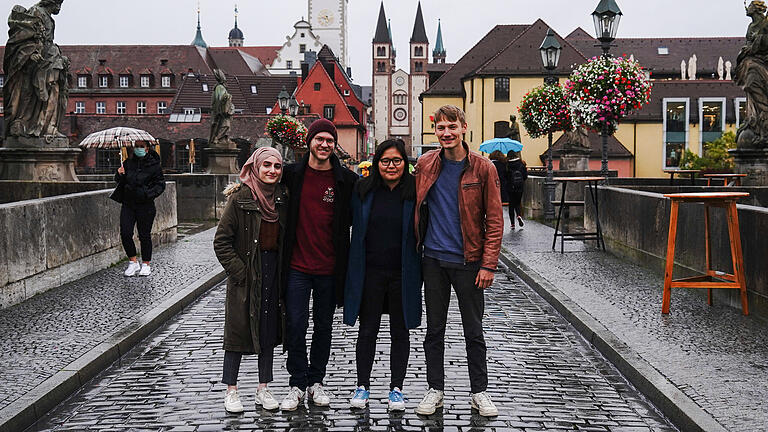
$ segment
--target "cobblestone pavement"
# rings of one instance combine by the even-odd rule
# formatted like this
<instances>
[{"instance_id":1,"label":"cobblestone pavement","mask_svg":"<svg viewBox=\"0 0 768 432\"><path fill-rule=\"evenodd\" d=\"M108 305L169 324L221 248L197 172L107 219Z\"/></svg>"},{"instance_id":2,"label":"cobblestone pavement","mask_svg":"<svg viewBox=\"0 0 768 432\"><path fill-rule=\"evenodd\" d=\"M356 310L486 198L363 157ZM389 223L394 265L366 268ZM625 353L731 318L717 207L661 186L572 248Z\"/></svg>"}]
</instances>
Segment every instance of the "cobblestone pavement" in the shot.
<instances>
[{"instance_id":1,"label":"cobblestone pavement","mask_svg":"<svg viewBox=\"0 0 768 432\"><path fill-rule=\"evenodd\" d=\"M558 314L530 288L518 279L499 276L487 293L485 322L490 382L489 391L500 409L498 418L485 419L471 411L462 331L456 303L452 302L447 334L446 361L446 407L431 417L418 416L412 412L426 388L423 348L424 325L412 333L410 366L406 381L407 411L403 414L388 414L385 406L388 381L388 324L383 325L374 372L371 406L363 411L351 411L348 406L355 379L354 351L357 329L341 325L341 311L336 314L332 352L325 385L334 396L330 409L301 408L293 414L273 413L254 408L254 395L257 384L256 358L246 357L241 368L240 392L247 411L240 415L227 415L223 407L224 384L219 383L223 359L222 342L225 287L221 283L125 356L121 364L113 366L31 428L32 431L135 430L194 432L228 430L279 430L332 431L373 430L538 431L563 429L597 431L672 431L677 430L648 402ZM284 353L276 358L275 382L270 386L279 400L288 392Z\"/></svg>"},{"instance_id":2,"label":"cobblestone pavement","mask_svg":"<svg viewBox=\"0 0 768 432\"><path fill-rule=\"evenodd\" d=\"M507 252L536 272L568 296L642 357L724 426L733 431L768 430L768 350L765 337L768 331L768 322L755 316L742 316L741 311L716 302L712 307L707 306L703 291L673 289L670 315L660 314L662 295L663 275L597 250L580 242L566 243L566 254L551 251L553 228L528 220L524 228L515 232L505 232L503 245Z\"/></svg>"},{"instance_id":3,"label":"cobblestone pavement","mask_svg":"<svg viewBox=\"0 0 768 432\"><path fill-rule=\"evenodd\" d=\"M153 272L152 276L125 278L122 274L125 262L38 295L19 304L0 311L0 384L0 409L5 407L111 336L114 332L150 310L184 287L216 268L218 264L212 250L213 229L201 233L185 236L176 243L156 248L153 259ZM194 225L187 228L194 231Z\"/></svg>"}]
</instances>

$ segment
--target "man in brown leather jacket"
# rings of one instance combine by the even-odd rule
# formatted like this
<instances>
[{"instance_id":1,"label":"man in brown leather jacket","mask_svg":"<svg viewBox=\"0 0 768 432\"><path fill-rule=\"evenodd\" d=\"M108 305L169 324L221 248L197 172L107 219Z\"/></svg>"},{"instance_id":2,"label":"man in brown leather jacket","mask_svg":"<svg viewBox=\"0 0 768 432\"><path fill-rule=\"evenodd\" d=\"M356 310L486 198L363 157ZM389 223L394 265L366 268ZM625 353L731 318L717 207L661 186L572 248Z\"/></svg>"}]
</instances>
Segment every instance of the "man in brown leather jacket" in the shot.
<instances>
[{"instance_id":1,"label":"man in brown leather jacket","mask_svg":"<svg viewBox=\"0 0 768 432\"><path fill-rule=\"evenodd\" d=\"M443 405L444 375L444 338L452 285L456 293L464 329L471 391L471 405L483 416L495 416L499 413L486 391L488 381L485 344L482 323L484 308L484 290L492 284L497 264L503 232L503 216L498 175L494 166L489 160L470 150L462 138L467 129L464 112L458 107L447 105L438 109L434 116L436 134L442 148L428 152L419 158L415 172L417 196L415 220L419 245L423 252L423 272L427 321L427 331L424 342L429 390L416 409L417 414L429 415Z\"/></svg>"}]
</instances>

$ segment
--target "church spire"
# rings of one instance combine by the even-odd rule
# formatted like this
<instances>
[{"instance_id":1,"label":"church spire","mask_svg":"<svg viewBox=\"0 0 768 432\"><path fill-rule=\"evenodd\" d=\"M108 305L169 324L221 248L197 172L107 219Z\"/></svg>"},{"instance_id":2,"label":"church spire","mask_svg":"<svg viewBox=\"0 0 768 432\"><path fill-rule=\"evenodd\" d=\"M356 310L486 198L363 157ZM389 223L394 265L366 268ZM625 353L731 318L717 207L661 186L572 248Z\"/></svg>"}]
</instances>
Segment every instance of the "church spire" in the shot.
<instances>
[{"instance_id":1,"label":"church spire","mask_svg":"<svg viewBox=\"0 0 768 432\"><path fill-rule=\"evenodd\" d=\"M238 28L238 24L237 20L238 16L238 10L237 5L235 5L234 14L235 21L234 23L234 27L229 33L229 47L238 47L243 46L244 38L243 32Z\"/></svg>"},{"instance_id":2,"label":"church spire","mask_svg":"<svg viewBox=\"0 0 768 432\"><path fill-rule=\"evenodd\" d=\"M438 28L435 49L434 47L433 54L433 63L445 63L446 53L443 42L440 19L438 22Z\"/></svg>"},{"instance_id":3,"label":"church spire","mask_svg":"<svg viewBox=\"0 0 768 432\"><path fill-rule=\"evenodd\" d=\"M391 37L388 28L387 21L382 0L381 4L378 18L376 30L374 38L372 43L391 43Z\"/></svg>"},{"instance_id":4,"label":"church spire","mask_svg":"<svg viewBox=\"0 0 768 432\"><path fill-rule=\"evenodd\" d=\"M201 29L200 18L200 6L198 1L198 6L197 13L198 17L197 22L197 30L195 38L192 43L191 45L200 47L205 48L207 48L207 45L203 38Z\"/></svg>"},{"instance_id":5,"label":"church spire","mask_svg":"<svg viewBox=\"0 0 768 432\"><path fill-rule=\"evenodd\" d=\"M410 43L429 43L426 33L423 18L421 4L419 1L416 15L413 31L411 38Z\"/></svg>"}]
</instances>

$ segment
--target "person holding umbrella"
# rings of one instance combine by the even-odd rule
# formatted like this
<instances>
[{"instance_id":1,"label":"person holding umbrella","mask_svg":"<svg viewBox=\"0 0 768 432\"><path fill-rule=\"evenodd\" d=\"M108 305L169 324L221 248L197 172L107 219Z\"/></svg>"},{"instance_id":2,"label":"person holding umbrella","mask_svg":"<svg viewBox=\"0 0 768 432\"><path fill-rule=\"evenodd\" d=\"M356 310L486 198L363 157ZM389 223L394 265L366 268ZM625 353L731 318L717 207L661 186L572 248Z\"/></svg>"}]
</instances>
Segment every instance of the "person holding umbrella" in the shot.
<instances>
[{"instance_id":1,"label":"person holding umbrella","mask_svg":"<svg viewBox=\"0 0 768 432\"><path fill-rule=\"evenodd\" d=\"M120 216L120 234L122 243L129 260L129 264L123 274L128 277L136 275L147 276L151 274L152 245L151 232L156 212L154 199L161 195L166 188L159 155L153 150L146 141L137 141L132 145L131 156L122 163L115 175L115 180L118 185L112 198L122 204ZM141 249L142 265L138 263L136 247L133 238L134 227L137 227Z\"/></svg>"}]
</instances>

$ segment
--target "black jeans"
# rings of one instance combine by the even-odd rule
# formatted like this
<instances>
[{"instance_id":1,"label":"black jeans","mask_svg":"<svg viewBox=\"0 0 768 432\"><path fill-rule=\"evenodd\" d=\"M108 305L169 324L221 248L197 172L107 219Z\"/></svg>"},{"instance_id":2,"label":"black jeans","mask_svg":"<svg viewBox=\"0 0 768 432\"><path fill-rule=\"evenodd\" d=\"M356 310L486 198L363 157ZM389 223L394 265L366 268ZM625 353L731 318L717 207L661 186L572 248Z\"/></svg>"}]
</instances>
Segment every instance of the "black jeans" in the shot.
<instances>
[{"instance_id":1,"label":"black jeans","mask_svg":"<svg viewBox=\"0 0 768 432\"><path fill-rule=\"evenodd\" d=\"M229 385L236 385L239 373L239 369L243 353L231 351L225 351L223 367L223 374L222 383ZM258 355L258 367L259 383L269 383L273 381L273 370L274 346L267 348L262 348L262 350Z\"/></svg>"},{"instance_id":2,"label":"black jeans","mask_svg":"<svg viewBox=\"0 0 768 432\"><path fill-rule=\"evenodd\" d=\"M408 363L410 350L409 337L409 332L405 325L402 300L402 288L401 275L399 271L388 271L367 269L362 299L359 314L360 324L356 348L357 385L370 389L370 376L375 357L377 337L380 327L381 317L386 303L390 318L390 334L391 338L390 355L390 365L391 371L390 391L396 387L402 389Z\"/></svg>"},{"instance_id":3,"label":"black jeans","mask_svg":"<svg viewBox=\"0 0 768 432\"><path fill-rule=\"evenodd\" d=\"M429 387L438 390L444 390L445 375L444 370L445 333L452 285L456 293L463 326L466 347L471 393L486 391L488 381L486 357L486 345L484 340L482 322L484 310L484 291L475 286L475 281L479 268L479 263L465 265L448 263L424 256L422 264L427 321L427 330L424 343L427 371L427 379Z\"/></svg>"},{"instance_id":4,"label":"black jeans","mask_svg":"<svg viewBox=\"0 0 768 432\"><path fill-rule=\"evenodd\" d=\"M510 191L509 196L508 211L512 226L516 225L515 224L515 217L517 216L522 217L522 208L521 203L523 192L514 192Z\"/></svg>"},{"instance_id":5,"label":"black jeans","mask_svg":"<svg viewBox=\"0 0 768 432\"><path fill-rule=\"evenodd\" d=\"M152 248L151 233L154 220L156 213L154 202L151 202L142 204L122 205L120 217L120 235L123 246L128 257L135 257L137 253L133 237L134 226L137 227L139 239L141 247L141 257L143 261L151 262L152 256Z\"/></svg>"},{"instance_id":6,"label":"black jeans","mask_svg":"<svg viewBox=\"0 0 768 432\"><path fill-rule=\"evenodd\" d=\"M333 318L335 309L335 287L333 275L312 275L291 269L288 275L285 297L286 313L286 331L287 369L290 375L289 385L303 389L316 383L322 383L326 373L326 369L330 354ZM308 328L310 294L313 300L313 332L309 362L307 358L306 336Z\"/></svg>"}]
</instances>

